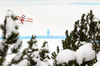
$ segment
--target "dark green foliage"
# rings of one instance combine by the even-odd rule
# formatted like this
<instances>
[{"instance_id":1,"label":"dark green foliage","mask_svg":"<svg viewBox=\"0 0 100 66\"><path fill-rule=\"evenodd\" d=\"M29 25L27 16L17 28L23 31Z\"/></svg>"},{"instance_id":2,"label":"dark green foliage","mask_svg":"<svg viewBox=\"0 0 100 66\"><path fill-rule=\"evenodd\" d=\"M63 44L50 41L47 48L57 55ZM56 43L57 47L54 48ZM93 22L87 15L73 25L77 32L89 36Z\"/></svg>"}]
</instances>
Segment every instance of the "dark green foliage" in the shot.
<instances>
[{"instance_id":1,"label":"dark green foliage","mask_svg":"<svg viewBox=\"0 0 100 66\"><path fill-rule=\"evenodd\" d=\"M52 54L51 58L55 60L54 61L53 66L62 66L60 63L59 65L55 62L57 62L56 59L56 57L60 50L58 45L56 50L58 51L56 52L50 53Z\"/></svg>"},{"instance_id":2,"label":"dark green foliage","mask_svg":"<svg viewBox=\"0 0 100 66\"><path fill-rule=\"evenodd\" d=\"M47 55L45 54L49 53L49 50L47 48L47 42L44 42L41 49L40 50L39 54L41 58L39 59L42 61L46 58L50 59L51 58Z\"/></svg>"},{"instance_id":3,"label":"dark green foliage","mask_svg":"<svg viewBox=\"0 0 100 66\"><path fill-rule=\"evenodd\" d=\"M94 63L96 63L96 58L94 59L89 61L83 62L84 63L80 65L83 66L87 66L85 65L92 66L93 66Z\"/></svg>"},{"instance_id":4,"label":"dark green foliage","mask_svg":"<svg viewBox=\"0 0 100 66\"><path fill-rule=\"evenodd\" d=\"M71 62L70 60L68 64L65 63L61 64L56 64L56 66L79 66L76 61L72 60Z\"/></svg>"},{"instance_id":5,"label":"dark green foliage","mask_svg":"<svg viewBox=\"0 0 100 66\"><path fill-rule=\"evenodd\" d=\"M33 48L33 46L37 46L36 42L37 43L38 42L34 39L37 37L32 35L32 38L27 42L28 44L28 48L24 49L22 53L23 55L21 60L20 58L20 61L18 63L24 59L27 59L29 62L29 66L35 66L37 62L34 61L33 56L34 58L33 53L38 51L38 48ZM26 56L26 58L23 57Z\"/></svg>"},{"instance_id":6,"label":"dark green foliage","mask_svg":"<svg viewBox=\"0 0 100 66\"><path fill-rule=\"evenodd\" d=\"M29 45L26 51L26 54L28 58L27 58L30 63L30 66L34 65L32 66L36 65L36 62L34 60L33 58L32 60L33 56L31 56L33 52L39 51L38 50L38 48L32 48L33 46L33 44L37 46L36 43L38 42L35 40L36 36L32 36L32 38L28 41L28 45Z\"/></svg>"},{"instance_id":7,"label":"dark green foliage","mask_svg":"<svg viewBox=\"0 0 100 66\"><path fill-rule=\"evenodd\" d=\"M13 31L11 35L12 36L10 36L5 40L8 40L4 43L10 44L17 43L15 42L19 39L18 38L19 33L16 33L16 35Z\"/></svg>"},{"instance_id":8,"label":"dark green foliage","mask_svg":"<svg viewBox=\"0 0 100 66\"><path fill-rule=\"evenodd\" d=\"M60 50L58 45L56 51L57 49L57 52L53 52L51 57L52 59L56 59L56 57Z\"/></svg>"},{"instance_id":9,"label":"dark green foliage","mask_svg":"<svg viewBox=\"0 0 100 66\"><path fill-rule=\"evenodd\" d=\"M51 57L52 59L56 59L57 54L54 52L53 52Z\"/></svg>"},{"instance_id":10,"label":"dark green foliage","mask_svg":"<svg viewBox=\"0 0 100 66\"><path fill-rule=\"evenodd\" d=\"M35 46L37 41L34 39L37 37L33 36L32 37L27 43L28 43L28 47L23 50L21 58L20 57L17 61L15 60L13 59L15 58L12 59L11 64L8 65L11 66L13 64L17 64L21 62L22 60L27 59L29 62L29 66L30 66L34 65L32 66L36 65L36 62L31 58L33 58L32 54L34 54L32 53L39 50L37 49L32 48L35 43ZM13 49L12 52L17 52L17 50L13 48L11 49ZM25 56L26 56L26 57L25 58Z\"/></svg>"},{"instance_id":11,"label":"dark green foliage","mask_svg":"<svg viewBox=\"0 0 100 66\"><path fill-rule=\"evenodd\" d=\"M17 48L12 48L11 52L12 50L12 53L18 53L20 48L21 48L22 44L22 42L20 42Z\"/></svg>"},{"instance_id":12,"label":"dark green foliage","mask_svg":"<svg viewBox=\"0 0 100 66\"><path fill-rule=\"evenodd\" d=\"M59 51L59 46L57 46L57 53L59 53L60 49Z\"/></svg>"},{"instance_id":13,"label":"dark green foliage","mask_svg":"<svg viewBox=\"0 0 100 66\"><path fill-rule=\"evenodd\" d=\"M0 66L2 66L2 64L5 60L5 59L1 57L0 60Z\"/></svg>"},{"instance_id":14,"label":"dark green foliage","mask_svg":"<svg viewBox=\"0 0 100 66\"><path fill-rule=\"evenodd\" d=\"M7 25L6 20L7 18L5 16L4 24L1 24L0 27L2 31L2 38L5 39L6 39L6 23Z\"/></svg>"},{"instance_id":15,"label":"dark green foliage","mask_svg":"<svg viewBox=\"0 0 100 66\"><path fill-rule=\"evenodd\" d=\"M94 16L92 12L92 10L89 11L91 12L86 15L84 13L79 21L78 19L75 23L74 28L74 29L70 34L69 36L68 34L68 30L66 30L66 37L68 37L64 40L62 40L63 48L64 49L70 49L75 51L81 46L80 43L81 42L83 41L88 42L92 42L93 44L93 48L97 53L100 49L100 47L99 49L100 45L98 43L100 42L99 38L100 40L100 35L99 37L100 33L100 26L99 28L100 24L100 21L96 21ZM78 44L75 45L76 41L78 41Z\"/></svg>"},{"instance_id":16,"label":"dark green foliage","mask_svg":"<svg viewBox=\"0 0 100 66\"><path fill-rule=\"evenodd\" d=\"M10 55L14 53L17 53L19 49L21 46L22 42L19 43L17 48L12 50L12 53L8 54L7 53L11 46L12 45L16 44L16 43L18 40L19 33L17 32L17 33L13 31L10 33L12 34L7 37L6 35L7 33L7 27L6 29L7 25L7 18L11 16L7 15L5 17L4 24L2 24L1 23L0 28L2 31L2 37L3 41L2 39L1 44L2 44L4 48L3 47L3 51L0 50L0 55L1 59L0 57L0 63L1 65L0 66L1 66L4 61L4 59L7 59L5 57L8 55ZM15 22L16 19L17 21L17 16L16 16L12 14L11 17L11 19ZM16 29L16 32L18 28L18 26L13 27ZM10 11L10 10L9 9L9 11ZM9 29L9 28L8 27L8 29Z\"/></svg>"},{"instance_id":17,"label":"dark green foliage","mask_svg":"<svg viewBox=\"0 0 100 66\"><path fill-rule=\"evenodd\" d=\"M13 16L12 14L11 18L14 20L18 20L18 18Z\"/></svg>"},{"instance_id":18,"label":"dark green foliage","mask_svg":"<svg viewBox=\"0 0 100 66\"><path fill-rule=\"evenodd\" d=\"M23 58L23 54L18 60L14 60L14 58L12 59L11 64L16 64L20 62ZM18 53L18 55L19 55L19 54Z\"/></svg>"},{"instance_id":19,"label":"dark green foliage","mask_svg":"<svg viewBox=\"0 0 100 66\"><path fill-rule=\"evenodd\" d=\"M59 46L57 46L57 52L56 54L56 52L53 52L51 57L52 59L56 59L56 57L60 50L59 51Z\"/></svg>"},{"instance_id":20,"label":"dark green foliage","mask_svg":"<svg viewBox=\"0 0 100 66\"><path fill-rule=\"evenodd\" d=\"M75 45L76 41L77 41L77 37L78 37L76 33L74 31L71 33L69 34L71 35L68 35L68 31L66 31L66 37L68 37L64 40L62 40L63 48L64 49L70 49L76 51L80 45Z\"/></svg>"},{"instance_id":21,"label":"dark green foliage","mask_svg":"<svg viewBox=\"0 0 100 66\"><path fill-rule=\"evenodd\" d=\"M28 41L29 47L30 49L33 49L34 52L34 48L31 47L34 46L32 45L37 43L38 42L34 39L37 37L32 35L32 39L31 37L30 41ZM35 50L37 50L36 48Z\"/></svg>"},{"instance_id":22,"label":"dark green foliage","mask_svg":"<svg viewBox=\"0 0 100 66\"><path fill-rule=\"evenodd\" d=\"M46 54L50 52L46 49L47 45L47 42L44 42L40 50L39 52L39 50L36 43L37 43L36 39L35 38L37 37L32 35L32 38L27 42L28 44L28 48L24 49L23 53L22 51L23 57L24 58L20 60L22 61L23 59L27 59L29 62L29 66L36 66L37 62L36 59L40 60L39 59L42 61L45 61L43 60L47 58L48 59L49 59L51 58L47 55ZM34 55L36 54L40 55L38 56ZM25 56L26 56L26 57L25 58Z\"/></svg>"},{"instance_id":23,"label":"dark green foliage","mask_svg":"<svg viewBox=\"0 0 100 66\"><path fill-rule=\"evenodd\" d=\"M74 29L70 32L72 33L68 33L68 31L67 29L65 34L67 38L64 39L66 40L62 40L62 43L63 49L69 49L75 51L82 45L80 42L87 42L92 43L93 47L93 51L94 49L97 54L99 50L100 52L100 22L98 19L97 21L94 15L93 16L92 10L89 11L91 12L87 14L83 14L80 20L75 21ZM79 66L76 61L76 60L72 61L68 61L70 62L68 64L64 63L65 64L59 64L57 65L56 60L55 62L56 66L68 66L73 66L74 63L75 66ZM96 62L96 58L90 61L84 62L84 61L83 59L83 64L80 66L85 66L86 64L90 66L94 66L92 65ZM55 59L57 55L56 53L52 53L52 58Z\"/></svg>"}]
</instances>

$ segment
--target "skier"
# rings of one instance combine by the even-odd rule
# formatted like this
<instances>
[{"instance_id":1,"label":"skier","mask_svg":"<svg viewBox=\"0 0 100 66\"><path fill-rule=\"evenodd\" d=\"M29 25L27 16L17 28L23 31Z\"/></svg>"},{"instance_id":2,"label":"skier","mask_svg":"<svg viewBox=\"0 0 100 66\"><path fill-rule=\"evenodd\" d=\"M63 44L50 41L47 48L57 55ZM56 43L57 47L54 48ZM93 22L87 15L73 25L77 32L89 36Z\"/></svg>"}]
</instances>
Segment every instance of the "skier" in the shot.
<instances>
[{"instance_id":1,"label":"skier","mask_svg":"<svg viewBox=\"0 0 100 66\"><path fill-rule=\"evenodd\" d=\"M20 20L23 25L23 23L24 21L29 22L33 22L33 19L29 18L26 18L25 15L22 15L22 17L18 16L17 15L18 20Z\"/></svg>"},{"instance_id":2,"label":"skier","mask_svg":"<svg viewBox=\"0 0 100 66\"><path fill-rule=\"evenodd\" d=\"M20 18L21 23L23 24L24 18L25 20L25 15L21 15L23 16Z\"/></svg>"}]
</instances>

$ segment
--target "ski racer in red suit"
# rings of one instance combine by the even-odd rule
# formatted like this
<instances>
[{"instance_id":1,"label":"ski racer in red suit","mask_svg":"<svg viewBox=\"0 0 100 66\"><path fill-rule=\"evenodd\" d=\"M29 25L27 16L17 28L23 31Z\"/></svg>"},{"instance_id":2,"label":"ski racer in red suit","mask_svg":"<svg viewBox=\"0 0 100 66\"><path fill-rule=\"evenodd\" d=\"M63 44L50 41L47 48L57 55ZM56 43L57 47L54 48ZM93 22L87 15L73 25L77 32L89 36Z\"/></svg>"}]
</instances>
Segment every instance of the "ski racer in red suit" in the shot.
<instances>
[{"instance_id":1,"label":"ski racer in red suit","mask_svg":"<svg viewBox=\"0 0 100 66\"><path fill-rule=\"evenodd\" d=\"M26 15L22 15L21 20L22 25L25 17L25 16Z\"/></svg>"},{"instance_id":2,"label":"ski racer in red suit","mask_svg":"<svg viewBox=\"0 0 100 66\"><path fill-rule=\"evenodd\" d=\"M33 22L33 19L29 18L26 18L25 15L20 16L22 17L18 16L17 15L18 21L19 19L22 24L23 24L24 21L29 22Z\"/></svg>"}]
</instances>

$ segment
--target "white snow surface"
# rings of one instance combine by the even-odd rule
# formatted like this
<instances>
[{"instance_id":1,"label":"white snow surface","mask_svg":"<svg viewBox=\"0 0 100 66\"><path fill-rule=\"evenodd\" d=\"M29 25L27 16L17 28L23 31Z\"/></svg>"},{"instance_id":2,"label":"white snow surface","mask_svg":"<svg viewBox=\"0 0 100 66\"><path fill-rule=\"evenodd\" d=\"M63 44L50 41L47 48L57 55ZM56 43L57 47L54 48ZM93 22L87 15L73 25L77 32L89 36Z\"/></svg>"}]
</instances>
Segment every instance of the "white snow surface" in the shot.
<instances>
[{"instance_id":1,"label":"white snow surface","mask_svg":"<svg viewBox=\"0 0 100 66\"><path fill-rule=\"evenodd\" d=\"M7 24L6 28L7 32L6 36L7 38L13 33L11 32L18 33L15 28L17 25L15 21L14 23L14 21L11 17L11 15L14 13L11 11L10 10L7 14Z\"/></svg>"},{"instance_id":2,"label":"white snow surface","mask_svg":"<svg viewBox=\"0 0 100 66\"><path fill-rule=\"evenodd\" d=\"M83 41L84 42L80 42L80 44L85 45L83 44L87 44L87 43Z\"/></svg>"},{"instance_id":3,"label":"white snow surface","mask_svg":"<svg viewBox=\"0 0 100 66\"><path fill-rule=\"evenodd\" d=\"M91 43L87 43L87 44L82 45L84 46L79 47L79 48L76 52L76 59L78 64L82 64L83 58L85 62L86 61L93 60L95 57L95 53L93 49L92 51L92 44Z\"/></svg>"},{"instance_id":4,"label":"white snow surface","mask_svg":"<svg viewBox=\"0 0 100 66\"><path fill-rule=\"evenodd\" d=\"M93 60L95 57L95 53L93 49L92 48L92 44L90 43L82 42L82 45L83 44L81 47L79 47L79 49L75 52L71 50L67 49L63 50L59 52L56 58L58 64L67 63L72 60L76 60L79 65L82 64L83 60L85 61L83 62ZM84 45L83 43L87 43L85 44Z\"/></svg>"},{"instance_id":5,"label":"white snow surface","mask_svg":"<svg viewBox=\"0 0 100 66\"><path fill-rule=\"evenodd\" d=\"M8 66L9 62L10 63L12 59L13 58L17 55L15 54L10 54L12 55L7 55L4 62L3 61L3 66Z\"/></svg>"},{"instance_id":6,"label":"white snow surface","mask_svg":"<svg viewBox=\"0 0 100 66\"><path fill-rule=\"evenodd\" d=\"M8 66L8 62L6 61L4 61L2 66Z\"/></svg>"},{"instance_id":7,"label":"white snow surface","mask_svg":"<svg viewBox=\"0 0 100 66\"><path fill-rule=\"evenodd\" d=\"M49 65L48 66L53 64L49 62L52 62L49 60L52 60L47 58L42 61L46 63L45 64Z\"/></svg>"},{"instance_id":8,"label":"white snow surface","mask_svg":"<svg viewBox=\"0 0 100 66\"><path fill-rule=\"evenodd\" d=\"M33 44L32 48L37 49L38 49L38 45L37 44Z\"/></svg>"},{"instance_id":9,"label":"white snow surface","mask_svg":"<svg viewBox=\"0 0 100 66\"><path fill-rule=\"evenodd\" d=\"M92 66L100 66L100 61L99 61L97 62Z\"/></svg>"},{"instance_id":10,"label":"white snow surface","mask_svg":"<svg viewBox=\"0 0 100 66\"><path fill-rule=\"evenodd\" d=\"M25 59L23 60L19 63L16 65L14 66L28 66L28 61L29 60Z\"/></svg>"},{"instance_id":11,"label":"white snow surface","mask_svg":"<svg viewBox=\"0 0 100 66\"><path fill-rule=\"evenodd\" d=\"M39 59L40 61L40 58L39 51L34 51L36 52L33 52L32 56L34 61L37 62Z\"/></svg>"},{"instance_id":12,"label":"white snow surface","mask_svg":"<svg viewBox=\"0 0 100 66\"><path fill-rule=\"evenodd\" d=\"M97 55L97 62L92 66L100 66L100 51Z\"/></svg>"},{"instance_id":13,"label":"white snow surface","mask_svg":"<svg viewBox=\"0 0 100 66\"><path fill-rule=\"evenodd\" d=\"M45 62L38 60L36 66L48 66Z\"/></svg>"},{"instance_id":14,"label":"white snow surface","mask_svg":"<svg viewBox=\"0 0 100 66\"><path fill-rule=\"evenodd\" d=\"M11 16L17 17L16 16L13 11L9 10L8 9L6 16L12 17Z\"/></svg>"},{"instance_id":15,"label":"white snow surface","mask_svg":"<svg viewBox=\"0 0 100 66\"><path fill-rule=\"evenodd\" d=\"M72 60L75 60L75 52L71 50L67 49L60 51L57 56L57 58L56 56L57 64L63 63L67 63Z\"/></svg>"},{"instance_id":16,"label":"white snow surface","mask_svg":"<svg viewBox=\"0 0 100 66\"><path fill-rule=\"evenodd\" d=\"M100 61L100 51L97 55L97 60Z\"/></svg>"},{"instance_id":17,"label":"white snow surface","mask_svg":"<svg viewBox=\"0 0 100 66\"><path fill-rule=\"evenodd\" d=\"M21 58L22 54L23 53L19 53L18 55L17 53L17 57L16 55L13 60L16 61L17 61Z\"/></svg>"},{"instance_id":18,"label":"white snow surface","mask_svg":"<svg viewBox=\"0 0 100 66\"><path fill-rule=\"evenodd\" d=\"M13 48L16 49L17 49L20 44L22 41L19 39L18 39Z\"/></svg>"}]
</instances>

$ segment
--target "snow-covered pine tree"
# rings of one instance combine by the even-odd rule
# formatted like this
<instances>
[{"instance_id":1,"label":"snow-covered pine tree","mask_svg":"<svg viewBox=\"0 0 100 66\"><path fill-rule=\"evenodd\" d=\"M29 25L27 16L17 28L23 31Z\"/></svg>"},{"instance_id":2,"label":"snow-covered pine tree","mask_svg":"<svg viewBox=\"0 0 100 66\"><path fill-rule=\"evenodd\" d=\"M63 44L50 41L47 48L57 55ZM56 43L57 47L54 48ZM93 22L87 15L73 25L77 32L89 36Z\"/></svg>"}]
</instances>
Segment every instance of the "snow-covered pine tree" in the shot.
<instances>
[{"instance_id":1,"label":"snow-covered pine tree","mask_svg":"<svg viewBox=\"0 0 100 66\"><path fill-rule=\"evenodd\" d=\"M49 66L50 66L49 60L50 60L49 54L49 50L47 42L44 42L39 52L40 58L40 60L47 64Z\"/></svg>"},{"instance_id":2,"label":"snow-covered pine tree","mask_svg":"<svg viewBox=\"0 0 100 66\"><path fill-rule=\"evenodd\" d=\"M38 60L39 56L39 54L38 49L39 51L37 44L36 45L37 41L35 40L36 36L32 36L32 38L26 43L28 43L28 47L24 49L22 53L20 53L17 55L12 59L12 63L17 66L35 66L37 62L35 61ZM33 60L33 58L34 58L34 59Z\"/></svg>"},{"instance_id":3,"label":"snow-covered pine tree","mask_svg":"<svg viewBox=\"0 0 100 66\"><path fill-rule=\"evenodd\" d=\"M86 66L86 65L90 66L94 66L92 65L96 62L96 58L94 58L95 55L93 50L95 50L95 51L97 54L99 50L100 52L100 21L98 19L97 20L93 14L92 10L89 11L91 12L87 14L83 14L80 20L77 20L75 23L73 31L70 33L69 34L67 29L66 32L67 33L65 33L67 38L64 40L62 40L63 51L64 50L69 49L75 51L77 54L78 51L76 50L79 50L80 46L82 46L84 43L81 42L87 42L85 44L91 43L92 44L92 48L90 48L93 55L93 57L94 59L87 61L86 62L84 58L83 60L83 64L82 62L81 66ZM64 63L66 65L61 64L57 66L62 66L60 65L64 66L68 65L71 66L71 65L69 62L68 64ZM76 60L74 60L75 64L73 65L78 66ZM89 50L88 48L86 52ZM57 62L56 63L57 65Z\"/></svg>"},{"instance_id":4,"label":"snow-covered pine tree","mask_svg":"<svg viewBox=\"0 0 100 66\"><path fill-rule=\"evenodd\" d=\"M19 39L18 38L19 34L17 30L18 28L17 24L14 22L18 19L17 18L13 11L9 10L8 11L5 17L4 24L1 24L0 27L2 30L2 40L0 44L0 66L6 65L4 64L7 63L6 60L6 56L8 56L14 53L17 53L19 49L21 46L22 41ZM11 50L11 51L10 52L10 50Z\"/></svg>"},{"instance_id":5,"label":"snow-covered pine tree","mask_svg":"<svg viewBox=\"0 0 100 66\"><path fill-rule=\"evenodd\" d=\"M35 36L31 36L33 37L29 40L31 41L28 41L28 45L29 45L26 51L25 51L28 58L27 58L29 62L29 66L35 66L37 62L37 61L39 58L39 53L38 55L39 51L38 53L39 48L38 50L38 45L36 44L37 42L35 38L37 37Z\"/></svg>"},{"instance_id":6,"label":"snow-covered pine tree","mask_svg":"<svg viewBox=\"0 0 100 66\"><path fill-rule=\"evenodd\" d=\"M56 59L57 55L59 52L60 50L58 45L56 51L57 49L57 52L53 51L55 52L51 53L52 56L51 57L53 60L53 64L52 62L53 66L57 66Z\"/></svg>"},{"instance_id":7,"label":"snow-covered pine tree","mask_svg":"<svg viewBox=\"0 0 100 66\"><path fill-rule=\"evenodd\" d=\"M84 41L87 42L91 42L93 44L93 48L97 53L100 49L100 43L99 45L100 41L100 21L96 19L92 12L92 10L89 11L91 12L87 14L83 14L80 20L78 20L75 22L74 29L70 34L69 36L68 33L68 29L66 32L66 36L67 38L66 39L62 41L63 48L66 49L70 49L75 51L79 48L77 47L80 47L80 42ZM77 45L76 43L77 41Z\"/></svg>"},{"instance_id":8,"label":"snow-covered pine tree","mask_svg":"<svg viewBox=\"0 0 100 66\"><path fill-rule=\"evenodd\" d=\"M37 37L32 35L32 37L28 42L28 48L24 49L24 51L20 54L18 54L16 58L16 55L15 58L13 58L12 62L18 62L14 64L17 66L49 66L49 62L48 58L49 60L48 52L49 54L47 42L44 42L42 48L40 49L38 48L37 41L35 38Z\"/></svg>"}]
</instances>

